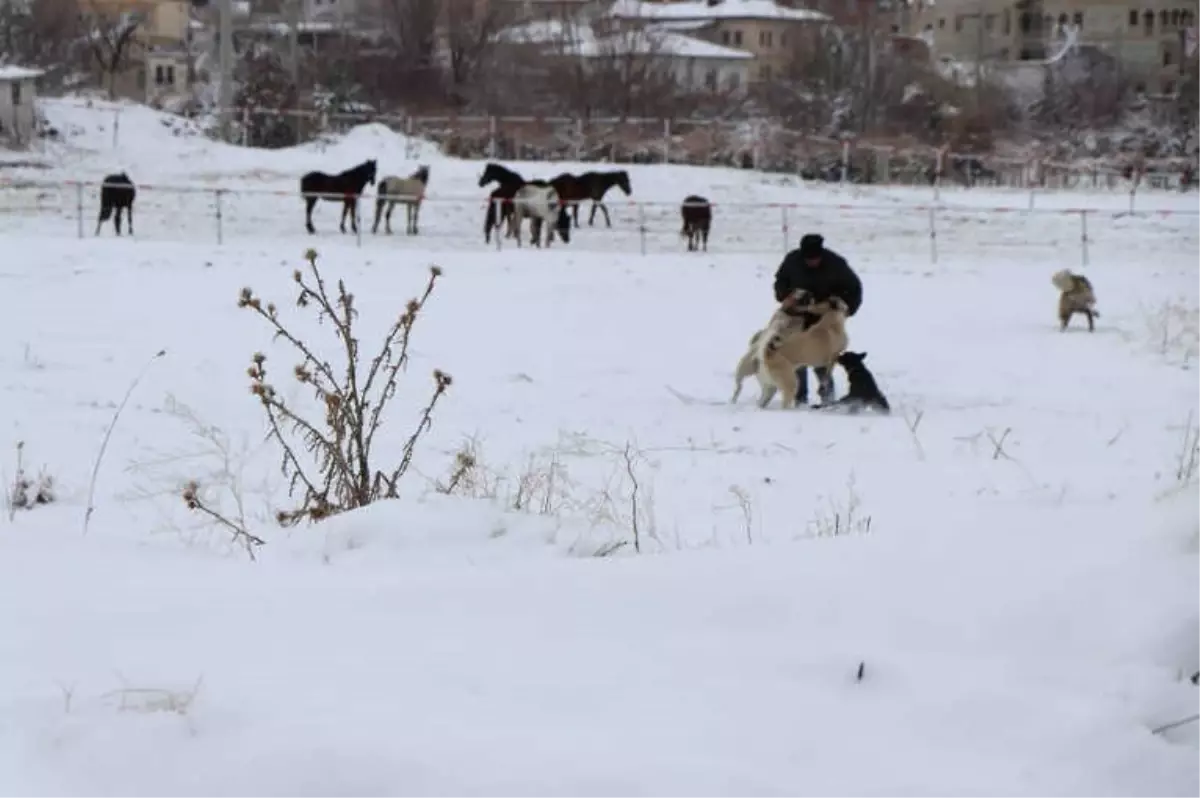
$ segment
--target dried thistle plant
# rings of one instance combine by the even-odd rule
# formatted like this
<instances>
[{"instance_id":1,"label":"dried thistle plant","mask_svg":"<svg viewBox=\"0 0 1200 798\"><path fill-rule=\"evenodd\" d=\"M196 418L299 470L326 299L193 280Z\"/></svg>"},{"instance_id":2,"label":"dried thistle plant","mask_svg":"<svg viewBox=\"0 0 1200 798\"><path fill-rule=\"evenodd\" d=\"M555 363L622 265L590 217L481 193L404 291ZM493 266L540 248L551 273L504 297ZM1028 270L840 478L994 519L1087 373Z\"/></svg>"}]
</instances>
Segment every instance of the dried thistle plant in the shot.
<instances>
[{"instance_id":1,"label":"dried thistle plant","mask_svg":"<svg viewBox=\"0 0 1200 798\"><path fill-rule=\"evenodd\" d=\"M422 295L410 300L385 335L379 349L364 371L355 326L357 316L353 296L340 279L332 292L317 267L317 251L307 250L308 274L296 269L292 278L299 287L296 306L315 310L319 323L330 322L346 364L340 373L280 320L276 304L262 301L249 287L242 290L237 305L258 314L273 330L276 338L285 340L302 358L292 370L292 378L311 388L324 413L319 422L304 417L288 405L268 379L265 354L256 353L247 372L251 391L262 404L268 420L268 436L282 448L282 471L289 480L289 496L301 492L299 507L276 514L280 524L293 525L303 519L320 520L337 513L397 495L397 485L410 466L417 443L431 425L434 408L452 384L450 375L435 369L433 390L402 450L400 463L390 470L377 470L372 458L373 443L383 421L384 409L396 394L398 374L408 364L411 333L443 270L433 265ZM301 451L313 456L303 459Z\"/></svg>"}]
</instances>

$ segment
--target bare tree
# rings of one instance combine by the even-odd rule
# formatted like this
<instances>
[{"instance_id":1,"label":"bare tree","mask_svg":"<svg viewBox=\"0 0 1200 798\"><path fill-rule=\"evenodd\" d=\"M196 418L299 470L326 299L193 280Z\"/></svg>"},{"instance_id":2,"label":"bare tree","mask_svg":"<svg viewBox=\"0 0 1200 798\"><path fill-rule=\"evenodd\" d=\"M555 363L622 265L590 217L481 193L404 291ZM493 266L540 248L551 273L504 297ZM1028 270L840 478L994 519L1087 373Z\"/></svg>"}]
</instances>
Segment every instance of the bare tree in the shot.
<instances>
[{"instance_id":1,"label":"bare tree","mask_svg":"<svg viewBox=\"0 0 1200 798\"><path fill-rule=\"evenodd\" d=\"M27 3L9 2L0 3L0 59L47 69L52 75L69 69L81 43L78 8L74 0L33 0Z\"/></svg>"},{"instance_id":2,"label":"bare tree","mask_svg":"<svg viewBox=\"0 0 1200 798\"><path fill-rule=\"evenodd\" d=\"M440 3L442 15L440 23L443 34L446 74L446 88L449 101L458 107L485 103L490 85L487 72L496 46L495 35L514 19L512 11L508 11L499 0L444 0Z\"/></svg>"},{"instance_id":3,"label":"bare tree","mask_svg":"<svg viewBox=\"0 0 1200 798\"><path fill-rule=\"evenodd\" d=\"M102 9L93 2L83 9L81 20L94 65L98 68L103 83L111 99L117 99L117 78L127 70L139 51L137 34L145 19L144 12Z\"/></svg>"}]
</instances>

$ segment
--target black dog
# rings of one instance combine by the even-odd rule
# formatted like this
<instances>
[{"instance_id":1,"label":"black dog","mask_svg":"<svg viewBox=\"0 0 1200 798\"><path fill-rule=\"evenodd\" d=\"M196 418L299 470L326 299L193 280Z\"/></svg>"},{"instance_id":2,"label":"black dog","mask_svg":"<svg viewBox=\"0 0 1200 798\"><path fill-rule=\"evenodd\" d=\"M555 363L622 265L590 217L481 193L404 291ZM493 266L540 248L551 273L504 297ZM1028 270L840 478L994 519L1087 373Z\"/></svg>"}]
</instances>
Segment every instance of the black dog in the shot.
<instances>
[{"instance_id":1,"label":"black dog","mask_svg":"<svg viewBox=\"0 0 1200 798\"><path fill-rule=\"evenodd\" d=\"M839 356L838 363L845 369L849 383L849 393L834 403L822 405L821 408L840 407L851 413L857 413L864 409L873 409L884 414L890 414L890 406L886 398L881 392L874 377L864 364L867 353L846 351Z\"/></svg>"}]
</instances>

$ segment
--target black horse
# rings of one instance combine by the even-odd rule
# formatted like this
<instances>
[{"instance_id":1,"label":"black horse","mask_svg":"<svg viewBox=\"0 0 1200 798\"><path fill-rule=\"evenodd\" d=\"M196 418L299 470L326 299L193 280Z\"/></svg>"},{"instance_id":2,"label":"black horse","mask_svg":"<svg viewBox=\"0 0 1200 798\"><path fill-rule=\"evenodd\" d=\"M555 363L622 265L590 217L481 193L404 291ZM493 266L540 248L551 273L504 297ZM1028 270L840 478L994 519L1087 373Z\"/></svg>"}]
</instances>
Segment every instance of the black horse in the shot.
<instances>
[{"instance_id":1,"label":"black horse","mask_svg":"<svg viewBox=\"0 0 1200 798\"><path fill-rule=\"evenodd\" d=\"M693 251L697 249L697 244L702 243L704 252L707 252L707 242L712 220L712 208L710 203L706 198L696 195L688 195L681 206L681 213L683 225L680 235L688 238L688 250Z\"/></svg>"},{"instance_id":2,"label":"black horse","mask_svg":"<svg viewBox=\"0 0 1200 798\"><path fill-rule=\"evenodd\" d=\"M357 233L357 203L366 185L375 183L377 165L375 159L368 160L349 170L333 175L318 171L309 172L300 179L300 190L305 202L306 212L306 228L311 235L316 232L312 222L312 212L319 199L334 201L342 200L343 204L340 229L345 234L346 216L350 216L353 233Z\"/></svg>"},{"instance_id":3,"label":"black horse","mask_svg":"<svg viewBox=\"0 0 1200 798\"><path fill-rule=\"evenodd\" d=\"M627 197L631 194L631 186L628 173L624 170L601 172L590 171L579 175L561 174L550 181L559 194L561 201L571 207L575 226L579 226L578 214L579 204L583 201L589 200L593 202L589 219L589 226L593 225L597 208L603 211L607 227L611 227L611 221L607 207L603 203L603 197L614 186L619 187Z\"/></svg>"},{"instance_id":4,"label":"black horse","mask_svg":"<svg viewBox=\"0 0 1200 798\"><path fill-rule=\"evenodd\" d=\"M112 217L116 234L121 236L121 220L123 214L127 214L128 220L129 234L133 236L133 206L136 195L136 189L132 181L125 172L106 176L102 182L100 196L101 205L95 235L99 235L102 223Z\"/></svg>"},{"instance_id":5,"label":"black horse","mask_svg":"<svg viewBox=\"0 0 1200 798\"><path fill-rule=\"evenodd\" d=\"M517 173L495 162L488 162L479 181L479 187L483 187L495 181L500 185L490 195L484 224L485 242L490 242L490 236L493 229L508 221L512 214L511 200L519 188L527 183L525 179Z\"/></svg>"}]
</instances>

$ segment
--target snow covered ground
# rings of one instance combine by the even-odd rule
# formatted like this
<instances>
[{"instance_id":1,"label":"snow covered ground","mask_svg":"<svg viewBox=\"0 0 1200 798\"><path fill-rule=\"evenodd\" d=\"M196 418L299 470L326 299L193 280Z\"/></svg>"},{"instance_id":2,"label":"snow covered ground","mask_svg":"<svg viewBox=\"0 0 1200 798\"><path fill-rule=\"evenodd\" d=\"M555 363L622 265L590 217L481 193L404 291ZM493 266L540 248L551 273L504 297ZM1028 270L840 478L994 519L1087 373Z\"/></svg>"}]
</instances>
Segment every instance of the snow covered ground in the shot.
<instances>
[{"instance_id":1,"label":"snow covered ground","mask_svg":"<svg viewBox=\"0 0 1200 798\"><path fill-rule=\"evenodd\" d=\"M389 174L432 163L432 194L463 198L458 212L427 213L428 233L416 238L337 235L332 205L317 211L318 237L305 236L296 197L240 199L221 247L200 207L148 190L139 195L136 239L92 238L76 239L73 199L12 189L2 201L0 466L11 483L19 440L26 471L53 475L57 501L0 521L0 794L1197 794L1197 724L1154 732L1195 713L1200 649L1197 561L1200 527L1194 457L1200 291L1196 216L1123 214L1123 195L1046 194L1045 207L1092 207L1088 266L1103 312L1096 333L1056 331L1051 271L1080 265L1078 216L969 212L967 206L1014 204L1007 193L946 193L933 263L921 193L894 188L853 194L735 170L631 167L635 199L675 203L694 190L719 204L711 254L680 253L672 207L650 236L645 258L630 207L566 246L538 252L484 247L472 201L481 164L451 160L371 126L329 145L263 154L173 134L152 111L123 113L122 146L113 152L100 114L62 105L50 120L76 132L47 156L50 169L6 169L10 180L94 179L125 167L139 184L285 190L308 168L340 169L376 154ZM365 350L424 281L429 263L445 269L421 323L379 457L394 462L439 367L455 378L397 499L311 527L280 530L271 519L288 494L244 370L256 350L281 374L295 359L236 299L248 285L333 356L329 331L294 306L292 274L310 245L355 294ZM863 274L867 298L849 330L897 411L884 419L756 409L750 395L729 406L732 369L749 335L771 312L770 281L783 245L779 209L744 208L722 228L722 204L788 201L809 206L788 235L819 229ZM252 564L221 529L188 512L178 493L192 479L227 513L240 496L250 529L267 540ZM464 446L481 464L463 496L438 493ZM127 388L143 369L100 463L88 533L82 527L98 449ZM1195 210L1194 198L1146 194L1162 210ZM570 165L521 165L526 174L547 176Z\"/></svg>"}]
</instances>

